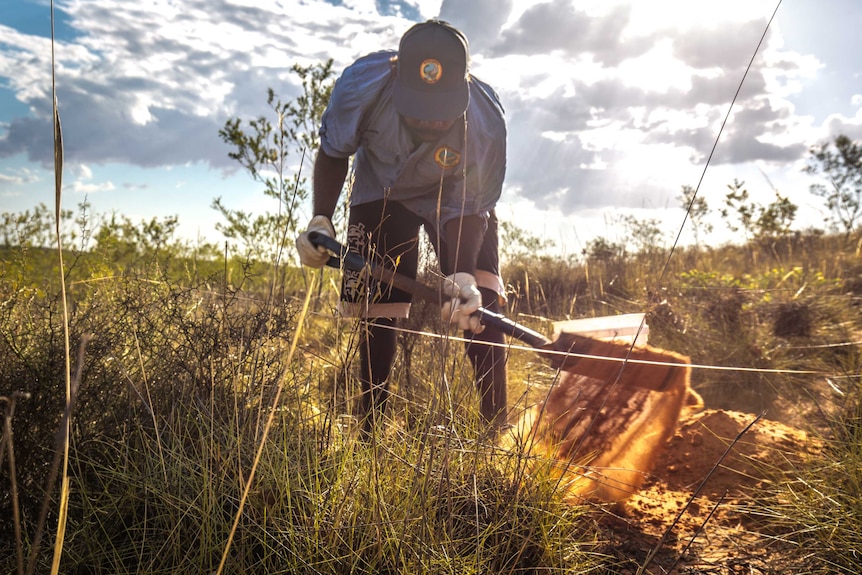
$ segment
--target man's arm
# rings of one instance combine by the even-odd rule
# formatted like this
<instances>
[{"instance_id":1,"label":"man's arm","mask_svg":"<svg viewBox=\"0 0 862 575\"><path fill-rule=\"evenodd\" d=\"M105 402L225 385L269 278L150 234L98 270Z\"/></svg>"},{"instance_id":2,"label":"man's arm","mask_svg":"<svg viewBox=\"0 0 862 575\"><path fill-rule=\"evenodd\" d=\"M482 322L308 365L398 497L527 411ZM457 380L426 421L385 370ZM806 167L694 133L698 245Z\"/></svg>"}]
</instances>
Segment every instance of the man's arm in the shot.
<instances>
[{"instance_id":1,"label":"man's arm","mask_svg":"<svg viewBox=\"0 0 862 575\"><path fill-rule=\"evenodd\" d=\"M313 183L313 215L322 215L331 219L337 206L338 201L348 170L349 158L334 158L319 150L314 164Z\"/></svg>"},{"instance_id":2,"label":"man's arm","mask_svg":"<svg viewBox=\"0 0 862 575\"><path fill-rule=\"evenodd\" d=\"M309 233L313 231L335 238L335 231L331 221L346 177L349 159L334 158L319 150L314 166L313 197L313 216L306 230L298 235L296 242L297 251L301 262L307 266L317 268L324 266L329 259L329 255L323 247L314 245L308 238Z\"/></svg>"}]
</instances>

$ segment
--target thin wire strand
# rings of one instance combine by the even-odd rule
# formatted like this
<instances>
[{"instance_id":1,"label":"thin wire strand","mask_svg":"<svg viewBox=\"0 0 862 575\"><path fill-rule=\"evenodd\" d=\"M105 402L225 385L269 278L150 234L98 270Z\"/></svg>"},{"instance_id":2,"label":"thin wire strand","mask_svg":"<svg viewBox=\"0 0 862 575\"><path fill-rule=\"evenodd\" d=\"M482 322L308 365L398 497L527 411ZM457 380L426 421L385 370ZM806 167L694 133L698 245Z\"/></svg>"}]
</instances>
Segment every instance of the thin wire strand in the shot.
<instances>
[{"instance_id":1,"label":"thin wire strand","mask_svg":"<svg viewBox=\"0 0 862 575\"><path fill-rule=\"evenodd\" d=\"M685 213L681 224L667 257L662 271L659 278L659 284L662 281L669 267L670 261L674 253L689 217L692 207L698 195L699 191L722 135L748 74L761 47L781 4L781 0L779 0L769 20L753 53L738 85L736 91L727 111L706 161L691 199Z\"/></svg>"},{"instance_id":2,"label":"thin wire strand","mask_svg":"<svg viewBox=\"0 0 862 575\"><path fill-rule=\"evenodd\" d=\"M542 349L538 350L533 347L509 343L495 343L482 341L483 345L504 348L508 350L518 350L538 352L544 355L558 355L568 357L584 358L623 363L629 363L649 365L678 367L682 364L677 363L642 360L574 353L572 352ZM814 375L833 378L856 377L815 370L794 370L711 365L705 364L687 364L693 369L741 372L780 374L809 375ZM474 340L450 334L442 334L392 326L380 326L390 330L431 338L454 341L469 342Z\"/></svg>"}]
</instances>

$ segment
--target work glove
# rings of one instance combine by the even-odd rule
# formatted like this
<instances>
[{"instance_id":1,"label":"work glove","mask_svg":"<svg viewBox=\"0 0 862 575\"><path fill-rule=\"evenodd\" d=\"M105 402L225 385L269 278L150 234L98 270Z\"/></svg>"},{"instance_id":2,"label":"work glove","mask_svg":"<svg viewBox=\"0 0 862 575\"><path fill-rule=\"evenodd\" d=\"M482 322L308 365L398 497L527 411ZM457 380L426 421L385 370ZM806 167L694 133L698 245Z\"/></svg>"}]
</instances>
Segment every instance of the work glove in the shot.
<instances>
[{"instance_id":1,"label":"work glove","mask_svg":"<svg viewBox=\"0 0 862 575\"><path fill-rule=\"evenodd\" d=\"M471 315L480 308L482 300L474 276L465 272L459 272L445 277L443 285L443 294L451 299L442 304L441 315L444 322L455 324L462 330L469 330L476 334L480 333L485 329L478 317Z\"/></svg>"},{"instance_id":2,"label":"work glove","mask_svg":"<svg viewBox=\"0 0 862 575\"><path fill-rule=\"evenodd\" d=\"M316 246L312 244L308 237L309 232L317 232L331 238L335 238L335 231L330 219L322 215L316 215L311 220L305 232L302 232L296 239L296 246L302 264L314 268L321 268L326 264L330 256L327 250L322 246Z\"/></svg>"}]
</instances>

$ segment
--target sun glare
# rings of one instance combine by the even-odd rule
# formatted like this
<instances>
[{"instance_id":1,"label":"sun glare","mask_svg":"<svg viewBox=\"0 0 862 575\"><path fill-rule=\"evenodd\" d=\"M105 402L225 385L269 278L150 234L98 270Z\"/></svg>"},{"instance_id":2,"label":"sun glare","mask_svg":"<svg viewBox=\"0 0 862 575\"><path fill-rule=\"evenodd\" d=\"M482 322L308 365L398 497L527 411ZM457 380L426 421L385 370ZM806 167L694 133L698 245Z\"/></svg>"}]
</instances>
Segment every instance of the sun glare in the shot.
<instances>
[{"instance_id":1,"label":"sun glare","mask_svg":"<svg viewBox=\"0 0 862 575\"><path fill-rule=\"evenodd\" d=\"M774 0L732 0L716 1L664 0L628 1L608 1L606 6L628 5L631 9L631 22L628 32L636 34L663 29L672 29L679 30L694 27L710 27L746 21L760 17L767 18L775 7Z\"/></svg>"},{"instance_id":2,"label":"sun glare","mask_svg":"<svg viewBox=\"0 0 862 575\"><path fill-rule=\"evenodd\" d=\"M691 85L691 69L676 58L673 53L672 41L666 39L658 42L653 49L639 57L627 60L621 63L618 70L620 79L627 85L655 92L666 92L674 88L681 90L688 90Z\"/></svg>"}]
</instances>

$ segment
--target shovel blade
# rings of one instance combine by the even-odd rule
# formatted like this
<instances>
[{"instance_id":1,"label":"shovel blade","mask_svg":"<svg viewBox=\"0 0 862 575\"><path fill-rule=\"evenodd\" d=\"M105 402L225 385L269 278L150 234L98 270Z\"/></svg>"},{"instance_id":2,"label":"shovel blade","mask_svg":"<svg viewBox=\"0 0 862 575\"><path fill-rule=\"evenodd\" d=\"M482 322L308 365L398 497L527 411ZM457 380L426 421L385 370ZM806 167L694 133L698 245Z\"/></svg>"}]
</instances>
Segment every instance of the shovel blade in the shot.
<instances>
[{"instance_id":1,"label":"shovel blade","mask_svg":"<svg viewBox=\"0 0 862 575\"><path fill-rule=\"evenodd\" d=\"M544 352L553 367L562 371L582 375L603 381L609 384L617 383L621 385L637 387L654 391L665 391L678 379L687 379L690 371L690 358L679 354L647 345L639 346L617 341L605 341L570 333L563 332L553 341L543 346L540 352Z\"/></svg>"}]
</instances>

